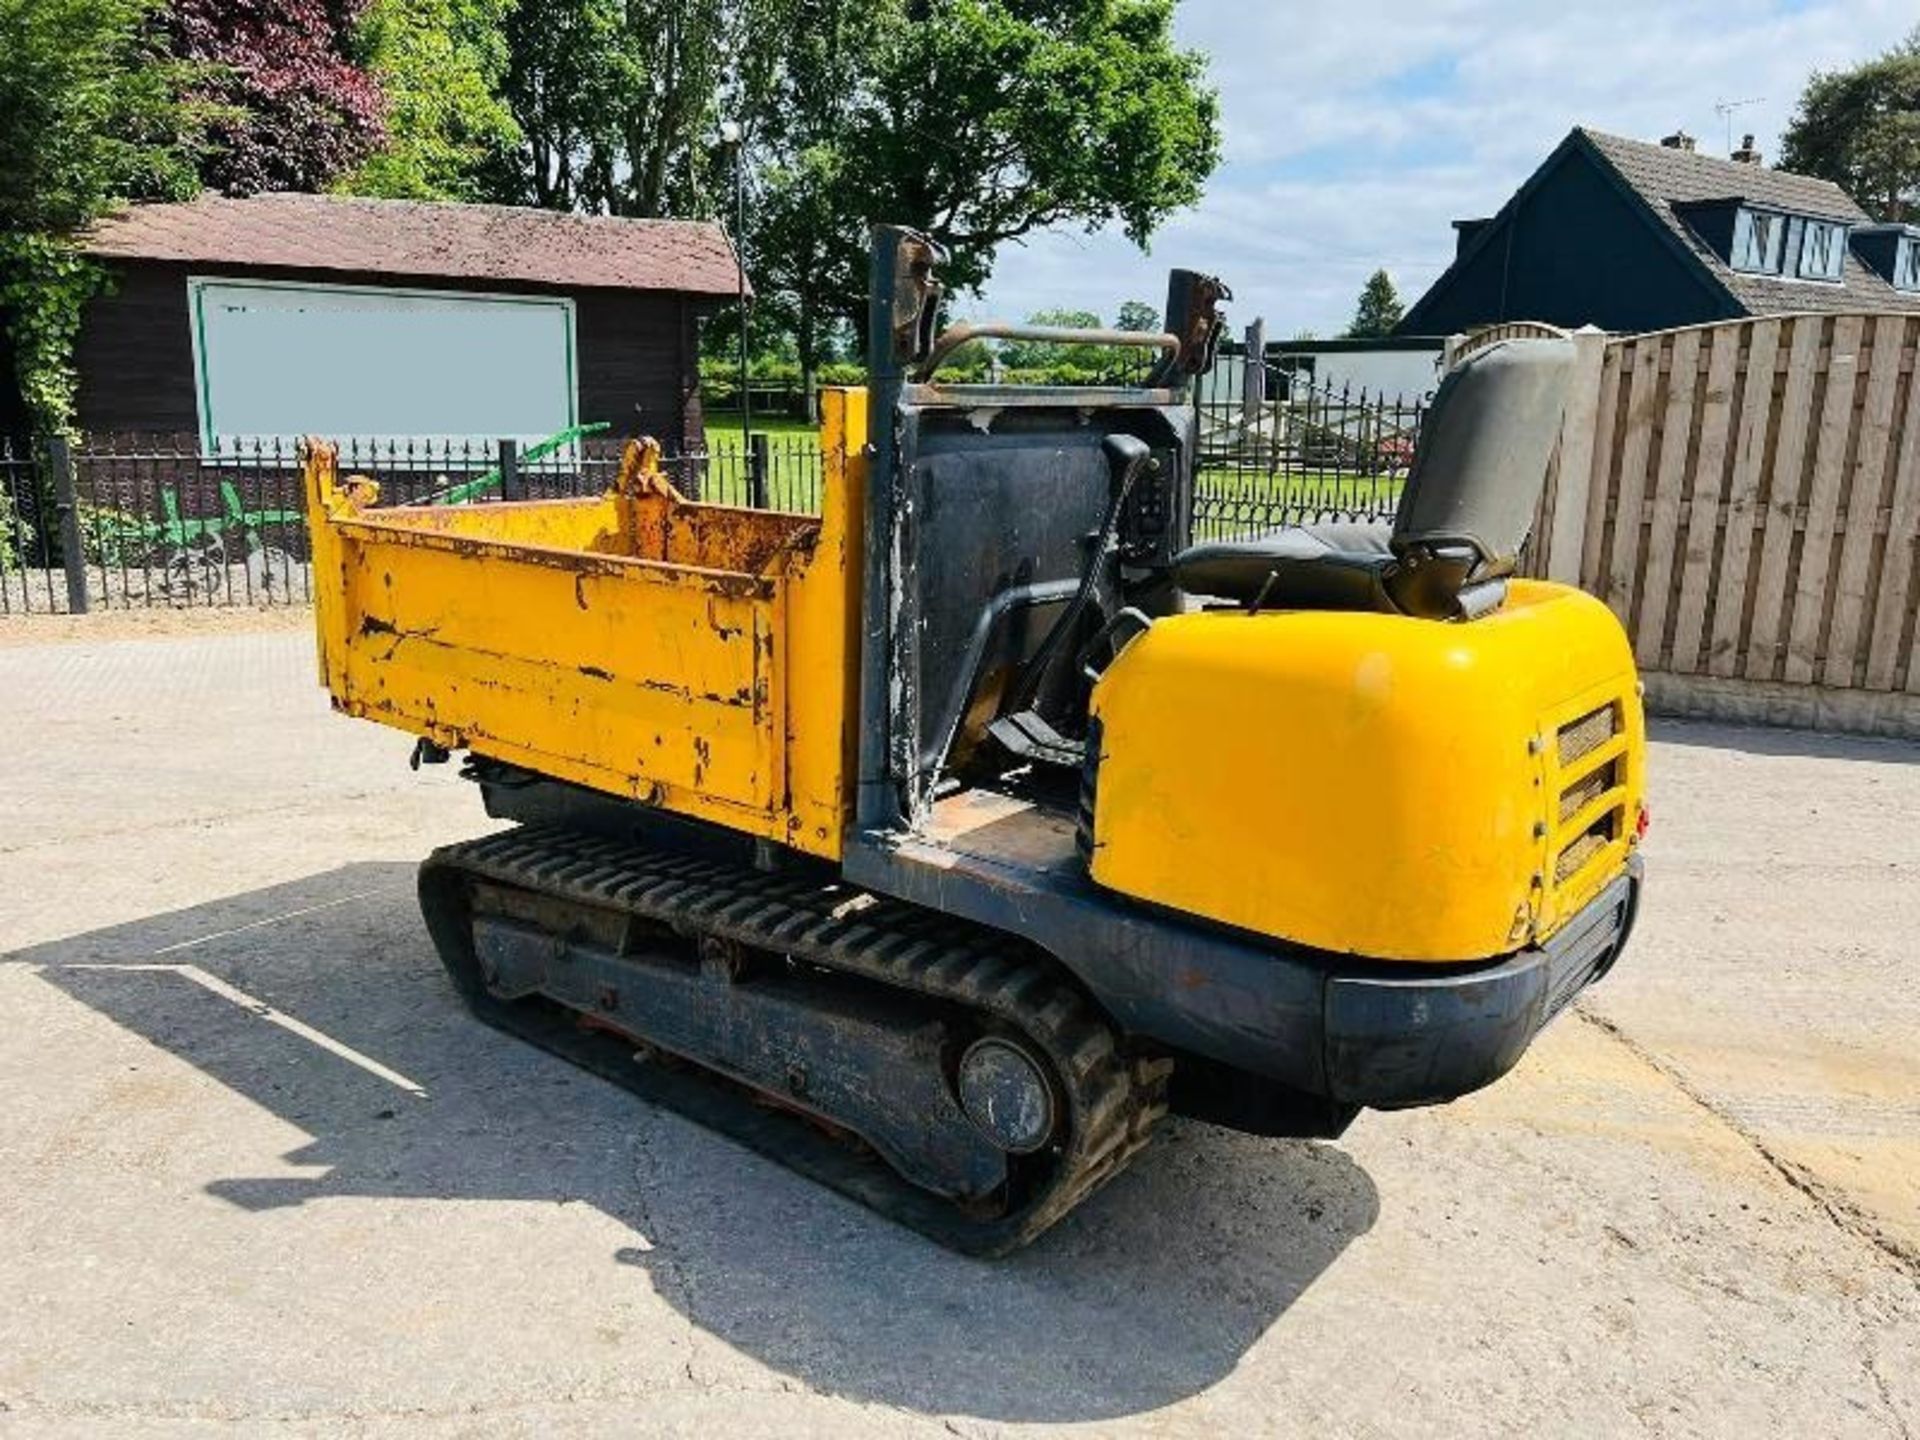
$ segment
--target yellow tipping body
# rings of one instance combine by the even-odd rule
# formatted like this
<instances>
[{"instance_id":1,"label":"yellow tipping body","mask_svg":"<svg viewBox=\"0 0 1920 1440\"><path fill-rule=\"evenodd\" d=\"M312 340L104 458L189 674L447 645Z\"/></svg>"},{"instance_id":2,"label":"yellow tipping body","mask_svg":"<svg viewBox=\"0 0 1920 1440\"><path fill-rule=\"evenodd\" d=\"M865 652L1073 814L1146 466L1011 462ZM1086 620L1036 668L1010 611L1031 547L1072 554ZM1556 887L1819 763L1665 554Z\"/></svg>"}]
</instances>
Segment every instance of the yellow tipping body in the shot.
<instances>
[{"instance_id":1,"label":"yellow tipping body","mask_svg":"<svg viewBox=\"0 0 1920 1440\"><path fill-rule=\"evenodd\" d=\"M1548 937L1622 870L1635 841L1644 785L1644 727L1632 654L1617 619L1595 598L1560 586L1517 580L1502 610L1470 623L1442 623L1374 613L1212 611L1162 620L1124 650L1094 691L1100 751L1095 789L1092 876L1128 895L1304 945L1386 960L1469 961L1505 954Z\"/></svg>"},{"instance_id":2,"label":"yellow tipping body","mask_svg":"<svg viewBox=\"0 0 1920 1440\"><path fill-rule=\"evenodd\" d=\"M1644 731L1631 652L1616 620L1597 600L1566 588L1521 580L1497 613L1458 625L1369 613L1214 611L1161 619L1123 651L1093 691L1099 745L1091 875L1117 893L1291 942L1384 960L1466 962L1543 941L1621 871L1635 839L1643 789ZM618 484L601 497L453 506L381 507L371 482L338 476L333 448L316 442L306 463L321 675L337 708L454 747L836 859L850 818L858 686L859 540L865 479L866 392L823 391L824 485L820 518L689 503L658 474L656 449L631 446Z\"/></svg>"},{"instance_id":3,"label":"yellow tipping body","mask_svg":"<svg viewBox=\"0 0 1920 1440\"><path fill-rule=\"evenodd\" d=\"M865 476L866 392L823 391L824 487L819 519L687 502L657 472L657 447L630 447L618 486L596 498L377 509L377 486L338 475L332 447L313 443L306 466L321 676L339 710L553 776L837 859L849 808L857 666L859 516Z\"/></svg>"}]
</instances>

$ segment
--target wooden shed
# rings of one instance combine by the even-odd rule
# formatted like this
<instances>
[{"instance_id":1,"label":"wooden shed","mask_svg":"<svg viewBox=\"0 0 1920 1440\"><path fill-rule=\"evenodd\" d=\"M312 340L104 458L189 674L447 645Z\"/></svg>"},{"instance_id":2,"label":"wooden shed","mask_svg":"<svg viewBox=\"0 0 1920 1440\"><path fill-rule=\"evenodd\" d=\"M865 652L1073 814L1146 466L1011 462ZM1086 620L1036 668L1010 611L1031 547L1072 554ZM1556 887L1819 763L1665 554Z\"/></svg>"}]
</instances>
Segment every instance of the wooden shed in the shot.
<instances>
[{"instance_id":1,"label":"wooden shed","mask_svg":"<svg viewBox=\"0 0 1920 1440\"><path fill-rule=\"evenodd\" d=\"M114 273L112 291L89 304L76 348L79 425L88 432L196 432L205 447L320 433L344 437L451 440L538 439L571 424L606 421L617 434L652 433L670 446L695 447L703 440L696 353L701 319L735 300L741 282L734 251L718 224L574 215L520 208L274 193L245 198L205 195L191 202L136 206L96 227L83 246Z\"/></svg>"}]
</instances>

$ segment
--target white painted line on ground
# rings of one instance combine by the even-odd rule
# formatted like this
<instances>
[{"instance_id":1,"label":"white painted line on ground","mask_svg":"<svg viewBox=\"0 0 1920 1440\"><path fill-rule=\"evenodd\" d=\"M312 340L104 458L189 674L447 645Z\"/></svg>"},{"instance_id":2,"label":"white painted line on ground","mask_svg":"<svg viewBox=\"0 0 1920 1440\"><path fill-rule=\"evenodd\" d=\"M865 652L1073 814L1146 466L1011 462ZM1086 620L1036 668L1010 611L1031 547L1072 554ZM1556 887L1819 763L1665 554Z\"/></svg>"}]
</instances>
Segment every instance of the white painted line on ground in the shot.
<instances>
[{"instance_id":1,"label":"white painted line on ground","mask_svg":"<svg viewBox=\"0 0 1920 1440\"><path fill-rule=\"evenodd\" d=\"M192 948L218 940L379 895L398 894L403 887L388 886L348 895L314 905L285 912L229 929L208 934L160 948L152 953L158 956Z\"/></svg>"},{"instance_id":2,"label":"white painted line on ground","mask_svg":"<svg viewBox=\"0 0 1920 1440\"><path fill-rule=\"evenodd\" d=\"M57 967L63 969L169 973L178 975L383 1080L419 1098L426 1098L427 1092L424 1087L348 1045L258 1000L225 981L190 964L107 964L80 963Z\"/></svg>"}]
</instances>

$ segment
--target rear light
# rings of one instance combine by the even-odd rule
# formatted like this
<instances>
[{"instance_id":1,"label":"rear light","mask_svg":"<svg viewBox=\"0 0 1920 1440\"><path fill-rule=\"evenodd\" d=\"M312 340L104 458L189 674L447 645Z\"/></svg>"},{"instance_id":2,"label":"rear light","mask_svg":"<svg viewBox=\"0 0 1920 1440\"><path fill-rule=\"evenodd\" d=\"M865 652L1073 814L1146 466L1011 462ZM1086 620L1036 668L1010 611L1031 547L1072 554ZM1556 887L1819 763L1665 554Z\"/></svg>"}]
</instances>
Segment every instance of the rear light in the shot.
<instances>
[{"instance_id":1,"label":"rear light","mask_svg":"<svg viewBox=\"0 0 1920 1440\"><path fill-rule=\"evenodd\" d=\"M1643 803L1638 808L1634 832L1634 838L1636 842L1643 840L1650 827L1650 812L1647 806Z\"/></svg>"}]
</instances>

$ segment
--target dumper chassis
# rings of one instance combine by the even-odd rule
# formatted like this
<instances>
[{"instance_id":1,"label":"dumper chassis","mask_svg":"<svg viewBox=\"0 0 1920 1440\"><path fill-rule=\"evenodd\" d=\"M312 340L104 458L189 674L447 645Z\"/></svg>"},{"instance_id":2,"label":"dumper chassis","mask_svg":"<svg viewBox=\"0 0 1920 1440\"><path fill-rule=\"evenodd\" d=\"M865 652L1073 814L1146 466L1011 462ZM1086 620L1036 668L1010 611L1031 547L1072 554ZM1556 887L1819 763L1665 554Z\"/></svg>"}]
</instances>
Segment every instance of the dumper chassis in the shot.
<instances>
[{"instance_id":1,"label":"dumper chassis","mask_svg":"<svg viewBox=\"0 0 1920 1440\"><path fill-rule=\"evenodd\" d=\"M1294 527L1243 543L1192 544L1198 429L1189 384L1211 364L1225 287L1191 271L1172 274L1164 334L1061 331L1050 338L1148 346L1159 358L1138 385L1054 389L941 383L939 361L969 337L1033 327L961 327L935 337L937 247L909 230L877 228L870 309L871 388L823 393L825 484L818 518L699 504L664 481L653 445L630 445L617 483L599 497L486 505L381 507L373 482L338 475L331 446L310 446L307 467L321 673L337 709L411 731L418 761L464 760L502 832L434 852L418 875L424 921L456 988L478 1016L720 1131L960 1251L996 1256L1024 1245L1123 1170L1169 1111L1260 1135L1337 1138L1360 1110L1439 1104L1493 1082L1627 944L1640 894L1644 727L1630 648L1616 619L1589 596L1515 575L1557 431L1570 345L1503 341L1451 371L1435 400L1392 526Z\"/></svg>"}]
</instances>

